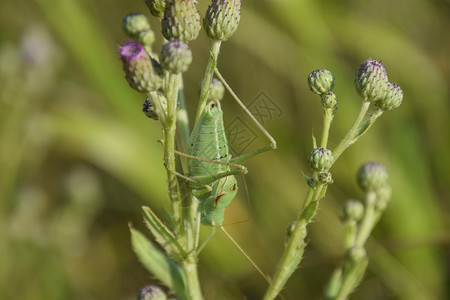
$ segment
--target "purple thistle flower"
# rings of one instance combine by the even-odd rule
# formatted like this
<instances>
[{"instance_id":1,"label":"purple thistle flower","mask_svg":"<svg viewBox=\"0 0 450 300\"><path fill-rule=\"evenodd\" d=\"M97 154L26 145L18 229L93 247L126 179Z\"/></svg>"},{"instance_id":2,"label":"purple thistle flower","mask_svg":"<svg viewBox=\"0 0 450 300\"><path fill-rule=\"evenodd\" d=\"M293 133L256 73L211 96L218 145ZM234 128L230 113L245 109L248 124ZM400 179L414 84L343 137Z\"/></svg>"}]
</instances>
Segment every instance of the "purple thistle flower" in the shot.
<instances>
[{"instance_id":1,"label":"purple thistle flower","mask_svg":"<svg viewBox=\"0 0 450 300\"><path fill-rule=\"evenodd\" d=\"M123 63L126 79L132 88L140 92L146 93L157 90L161 87L163 71L159 63L151 58L140 43L133 41L126 41L119 48L119 54Z\"/></svg>"}]
</instances>

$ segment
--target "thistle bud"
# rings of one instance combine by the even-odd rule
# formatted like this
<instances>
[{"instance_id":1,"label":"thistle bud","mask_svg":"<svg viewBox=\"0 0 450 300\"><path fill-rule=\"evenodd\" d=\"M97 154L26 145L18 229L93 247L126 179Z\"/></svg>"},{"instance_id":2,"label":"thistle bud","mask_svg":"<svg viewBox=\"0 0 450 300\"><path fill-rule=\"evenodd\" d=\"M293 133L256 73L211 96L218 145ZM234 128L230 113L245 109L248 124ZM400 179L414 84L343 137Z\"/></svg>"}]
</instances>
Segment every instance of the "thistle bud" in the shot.
<instances>
[{"instance_id":1,"label":"thistle bud","mask_svg":"<svg viewBox=\"0 0 450 300\"><path fill-rule=\"evenodd\" d=\"M225 89L225 88L221 81L215 78L213 78L211 82L210 89L209 100L222 100L224 95Z\"/></svg>"},{"instance_id":2,"label":"thistle bud","mask_svg":"<svg viewBox=\"0 0 450 300\"><path fill-rule=\"evenodd\" d=\"M375 102L375 105L381 109L387 111L387 110L391 110L397 108L402 103L403 97L403 92L401 88L397 85L393 83L389 82L388 83L387 90L385 96L381 99Z\"/></svg>"},{"instance_id":3,"label":"thistle bud","mask_svg":"<svg viewBox=\"0 0 450 300\"><path fill-rule=\"evenodd\" d=\"M376 208L377 210L381 211L385 209L387 205L391 198L392 192L392 190L388 183L384 185L376 190L375 192L377 197Z\"/></svg>"},{"instance_id":4,"label":"thistle bud","mask_svg":"<svg viewBox=\"0 0 450 300\"><path fill-rule=\"evenodd\" d=\"M308 83L311 91L316 94L321 95L327 92L330 92L334 88L335 82L334 78L332 74L329 70L324 69L320 69L314 71L309 74L308 79Z\"/></svg>"},{"instance_id":5,"label":"thistle bud","mask_svg":"<svg viewBox=\"0 0 450 300\"><path fill-rule=\"evenodd\" d=\"M359 262L366 257L366 251L363 247L357 246L355 246L349 249L347 254L349 259L354 262Z\"/></svg>"},{"instance_id":6,"label":"thistle bud","mask_svg":"<svg viewBox=\"0 0 450 300\"><path fill-rule=\"evenodd\" d=\"M178 39L187 42L194 40L198 35L201 28L200 17L195 4L197 2L193 0L167 0L162 21L162 34L167 40Z\"/></svg>"},{"instance_id":7,"label":"thistle bud","mask_svg":"<svg viewBox=\"0 0 450 300\"><path fill-rule=\"evenodd\" d=\"M164 14L165 6L165 0L146 0L147 7L149 8L151 14L156 17L162 18Z\"/></svg>"},{"instance_id":8,"label":"thistle bud","mask_svg":"<svg viewBox=\"0 0 450 300\"><path fill-rule=\"evenodd\" d=\"M234 33L237 29L240 19L240 14L241 0L213 0L211 4L207 9L203 24L206 33L209 38L214 40L225 41L229 39Z\"/></svg>"},{"instance_id":9,"label":"thistle bud","mask_svg":"<svg viewBox=\"0 0 450 300\"><path fill-rule=\"evenodd\" d=\"M332 92L330 91L331 92L326 92L321 95L321 101L323 108L328 109L335 109L337 106L337 99L336 95Z\"/></svg>"},{"instance_id":10,"label":"thistle bud","mask_svg":"<svg viewBox=\"0 0 450 300\"><path fill-rule=\"evenodd\" d=\"M163 45L159 58L163 68L174 74L176 74L187 71L192 61L192 53L187 44L181 40L177 40L173 39Z\"/></svg>"},{"instance_id":11,"label":"thistle bud","mask_svg":"<svg viewBox=\"0 0 450 300\"><path fill-rule=\"evenodd\" d=\"M385 69L381 62L375 61L377 60L368 59L361 65L356 75L355 82L355 86L358 93L363 97L365 101L373 102L379 100L385 96L388 85L388 77Z\"/></svg>"},{"instance_id":12,"label":"thistle bud","mask_svg":"<svg viewBox=\"0 0 450 300\"><path fill-rule=\"evenodd\" d=\"M151 101L149 97L144 101L143 105L142 110L147 117L155 120L159 120L159 116L155 110ZM162 108L166 113L167 111L167 100L164 95L158 93L158 99L157 99L160 103Z\"/></svg>"},{"instance_id":13,"label":"thistle bud","mask_svg":"<svg viewBox=\"0 0 450 300\"><path fill-rule=\"evenodd\" d=\"M359 187L365 192L376 191L383 187L387 185L388 175L386 169L382 164L374 162L370 162L363 165L360 169L357 176Z\"/></svg>"},{"instance_id":14,"label":"thistle bud","mask_svg":"<svg viewBox=\"0 0 450 300\"><path fill-rule=\"evenodd\" d=\"M137 39L141 44L150 46L154 43L155 38L154 34L147 19L143 14L138 13L134 13L128 15L123 18L122 25L124 31L127 36Z\"/></svg>"},{"instance_id":15,"label":"thistle bud","mask_svg":"<svg viewBox=\"0 0 450 300\"><path fill-rule=\"evenodd\" d=\"M350 200L345 203L343 210L343 216L344 220L353 220L357 222L361 220L363 220L362 219L364 215L364 206L360 201L354 200Z\"/></svg>"},{"instance_id":16,"label":"thistle bud","mask_svg":"<svg viewBox=\"0 0 450 300\"><path fill-rule=\"evenodd\" d=\"M320 172L318 177L319 181L323 184L331 184L335 181L333 181L331 172Z\"/></svg>"},{"instance_id":17,"label":"thistle bud","mask_svg":"<svg viewBox=\"0 0 450 300\"><path fill-rule=\"evenodd\" d=\"M330 168L333 161L333 155L331 151L325 148L315 148L311 153L308 161L310 165L314 170L318 171L322 171L327 170Z\"/></svg>"},{"instance_id":18,"label":"thistle bud","mask_svg":"<svg viewBox=\"0 0 450 300\"><path fill-rule=\"evenodd\" d=\"M140 43L132 41L127 41L118 49L123 63L126 79L131 87L137 91L145 93L158 90L161 87L162 83L163 70L157 62L151 58Z\"/></svg>"},{"instance_id":19,"label":"thistle bud","mask_svg":"<svg viewBox=\"0 0 450 300\"><path fill-rule=\"evenodd\" d=\"M166 300L167 298L166 294L165 293L160 287L153 285L148 285L144 287L143 287L140 291L137 298L139 300Z\"/></svg>"}]
</instances>

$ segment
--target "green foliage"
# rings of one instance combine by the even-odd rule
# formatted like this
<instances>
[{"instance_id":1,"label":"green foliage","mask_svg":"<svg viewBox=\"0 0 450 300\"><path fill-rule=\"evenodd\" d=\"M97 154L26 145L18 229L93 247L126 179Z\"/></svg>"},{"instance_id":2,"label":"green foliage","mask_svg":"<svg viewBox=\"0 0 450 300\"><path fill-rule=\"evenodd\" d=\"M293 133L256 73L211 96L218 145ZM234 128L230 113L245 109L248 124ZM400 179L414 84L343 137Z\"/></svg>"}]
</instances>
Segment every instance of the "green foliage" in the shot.
<instances>
[{"instance_id":1,"label":"green foliage","mask_svg":"<svg viewBox=\"0 0 450 300\"><path fill-rule=\"evenodd\" d=\"M181 299L186 299L187 297L186 285L183 271L177 263L165 256L165 254L153 246L151 242L141 233L132 228L130 228L132 239L132 245L135 252L139 259L146 268L160 280L161 280L164 285L174 290Z\"/></svg>"}]
</instances>

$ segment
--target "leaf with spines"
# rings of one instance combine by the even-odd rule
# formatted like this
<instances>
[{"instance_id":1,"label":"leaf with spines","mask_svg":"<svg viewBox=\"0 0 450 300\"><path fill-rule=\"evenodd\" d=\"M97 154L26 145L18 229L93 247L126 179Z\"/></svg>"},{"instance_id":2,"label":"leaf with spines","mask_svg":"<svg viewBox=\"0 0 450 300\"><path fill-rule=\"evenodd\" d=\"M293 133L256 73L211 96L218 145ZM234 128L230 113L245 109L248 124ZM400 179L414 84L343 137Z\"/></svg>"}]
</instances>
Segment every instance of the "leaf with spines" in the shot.
<instances>
[{"instance_id":1,"label":"leaf with spines","mask_svg":"<svg viewBox=\"0 0 450 300\"><path fill-rule=\"evenodd\" d=\"M140 232L130 227L132 247L139 259L146 269L156 276L162 283L176 292L177 296L181 299L187 299L186 280L182 268L175 262L166 256L159 250Z\"/></svg>"},{"instance_id":2,"label":"leaf with spines","mask_svg":"<svg viewBox=\"0 0 450 300\"><path fill-rule=\"evenodd\" d=\"M144 222L146 226L151 232L155 238L156 242L164 249L169 256L173 257L178 260L180 260L187 255L184 250L178 242L173 234L159 219L149 207L142 207L144 218Z\"/></svg>"}]
</instances>

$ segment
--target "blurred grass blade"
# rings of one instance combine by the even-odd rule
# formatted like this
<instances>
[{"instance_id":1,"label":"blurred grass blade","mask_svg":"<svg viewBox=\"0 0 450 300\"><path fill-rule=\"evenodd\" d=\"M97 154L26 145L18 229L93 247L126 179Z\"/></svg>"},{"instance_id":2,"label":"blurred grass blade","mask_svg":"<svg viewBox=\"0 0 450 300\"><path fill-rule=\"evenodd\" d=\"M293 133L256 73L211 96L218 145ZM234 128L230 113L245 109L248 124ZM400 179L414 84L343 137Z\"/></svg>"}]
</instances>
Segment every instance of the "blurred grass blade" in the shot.
<instances>
[{"instance_id":1,"label":"blurred grass blade","mask_svg":"<svg viewBox=\"0 0 450 300\"><path fill-rule=\"evenodd\" d=\"M179 259L186 256L186 253L179 243L178 243L173 234L159 219L153 212L149 207L144 206L142 208L144 215L144 222L147 227L151 232L155 238L156 242L167 252L169 256L175 257Z\"/></svg>"},{"instance_id":2,"label":"blurred grass blade","mask_svg":"<svg viewBox=\"0 0 450 300\"><path fill-rule=\"evenodd\" d=\"M132 246L136 254L143 265L163 283L168 287L175 291L177 295L180 299L186 299L185 279L183 271L180 266L170 259L165 256L161 251L154 247L150 241L140 232L130 227L132 238Z\"/></svg>"}]
</instances>

